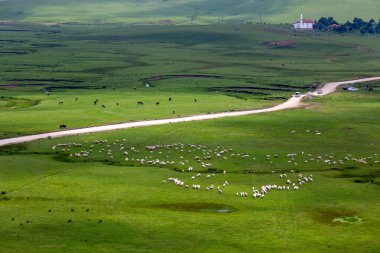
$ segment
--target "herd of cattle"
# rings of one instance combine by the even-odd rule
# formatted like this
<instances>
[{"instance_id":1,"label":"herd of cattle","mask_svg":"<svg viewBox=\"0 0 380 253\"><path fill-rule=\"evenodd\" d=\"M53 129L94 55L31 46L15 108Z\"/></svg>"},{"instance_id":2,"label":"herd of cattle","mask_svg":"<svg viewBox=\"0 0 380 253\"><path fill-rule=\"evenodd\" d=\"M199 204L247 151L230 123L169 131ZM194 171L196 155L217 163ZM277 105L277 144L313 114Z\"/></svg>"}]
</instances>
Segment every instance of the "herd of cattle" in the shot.
<instances>
[{"instance_id":1,"label":"herd of cattle","mask_svg":"<svg viewBox=\"0 0 380 253\"><path fill-rule=\"evenodd\" d=\"M93 105L96 106L100 103L99 99L95 99L93 102ZM66 129L67 127L67 125L65 124L60 124L59 127L61 129ZM142 106L144 106L144 101L137 101L137 105ZM158 106L162 103L160 101L156 101L154 104L157 106ZM101 104L101 108L104 109L108 108L107 107L107 105L103 104ZM58 104L60 105L64 105L64 101L59 101ZM168 99L169 102L173 101L173 99L174 98L170 97ZM116 102L116 106L118 106L120 105L119 102ZM174 114L176 114L176 111L174 110L171 112ZM199 101L195 98L194 101L196 103ZM75 101L79 101L79 98L75 98ZM50 93L49 94L50 96Z\"/></svg>"}]
</instances>

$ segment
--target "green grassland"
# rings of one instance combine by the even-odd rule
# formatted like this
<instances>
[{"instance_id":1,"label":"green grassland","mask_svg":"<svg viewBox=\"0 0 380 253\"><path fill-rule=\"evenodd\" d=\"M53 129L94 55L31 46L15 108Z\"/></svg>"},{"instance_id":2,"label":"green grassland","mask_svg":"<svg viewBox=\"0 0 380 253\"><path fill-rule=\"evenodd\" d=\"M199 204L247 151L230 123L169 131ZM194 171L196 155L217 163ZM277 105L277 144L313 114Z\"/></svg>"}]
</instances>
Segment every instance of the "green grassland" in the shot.
<instances>
[{"instance_id":1,"label":"green grassland","mask_svg":"<svg viewBox=\"0 0 380 253\"><path fill-rule=\"evenodd\" d=\"M225 0L221 1L209 0L184 0L180 1L170 0L143 0L139 1L129 0L96 1L92 0L75 1L45 0L26 1L18 0L1 0L0 5L0 20L12 20L51 23L60 22L105 23L115 22L122 23L137 23L152 24L164 20L179 24L187 24L191 22L199 24L214 24L222 21L235 23L248 22L290 23L295 21L302 12L309 18L316 19L322 16L333 16L344 22L358 16L365 18L378 18L379 9L377 0L356 1L352 0L338 0L334 1L322 0L318 1L304 0Z\"/></svg>"},{"instance_id":2,"label":"green grassland","mask_svg":"<svg viewBox=\"0 0 380 253\"><path fill-rule=\"evenodd\" d=\"M332 34L317 36L312 33L292 33L287 27L246 25L231 26L169 27L77 26L51 27L32 25L19 25L11 24L1 26L0 55L1 63L0 90L0 138L57 130L60 123L72 128L149 119L176 117L196 114L267 107L282 102L296 91L306 91L315 88L319 83L378 75L379 47L378 38L366 38L353 35L343 37ZM289 44L276 46L275 42L285 42ZM145 106L138 106L137 101L143 101ZM150 84L150 88L143 87L146 82ZM98 105L93 104L98 99Z\"/></svg>"},{"instance_id":3,"label":"green grassland","mask_svg":"<svg viewBox=\"0 0 380 253\"><path fill-rule=\"evenodd\" d=\"M198 251L205 252L377 252L380 248L376 233L380 225L379 186L380 134L378 112L380 94L363 91L356 93L341 92L309 102L309 108L259 115L127 130L98 134L47 140L1 148L0 164L2 196L0 202L0 229L2 236L0 246L3 252L190 252ZM265 184L285 184L279 175L284 171L293 182L299 173L314 176L314 182L302 186L299 191L272 191L263 199L235 197L235 192L246 191L250 193L252 186L259 187ZM193 158L202 152L193 150L188 144L204 146L204 150L233 149L225 155L228 159L217 158L213 151L209 161L214 166L204 169ZM165 166L143 165L131 158L171 159L176 164ZM203 187L199 190L188 189L162 181L174 176L190 184L198 183ZM146 145L167 145L181 142L185 148L158 149L152 152L145 150ZM222 194L204 189L208 185L213 184L221 186L226 179L229 183ZM93 151L88 158L75 158L68 155L90 149L90 145L94 145ZM57 147L65 143L81 143L82 147ZM365 158L366 163L344 159L351 156L356 159ZM289 153L297 153L296 159L289 163ZM322 162L327 159L345 162L337 164ZM104 144L93 144L97 140L109 140ZM195 167L193 172L186 171L189 165ZM210 173L216 173L209 180L205 177ZM202 176L191 179L199 171ZM238 153L250 155L244 159ZM112 150L112 156L107 154L107 149ZM316 136L315 129L322 134ZM120 149L122 143L126 150Z\"/></svg>"},{"instance_id":4,"label":"green grassland","mask_svg":"<svg viewBox=\"0 0 380 253\"><path fill-rule=\"evenodd\" d=\"M354 85L361 90L351 93L343 91L306 101L306 108L250 116L158 126L46 140L0 148L0 252L297 252L378 252L380 247L377 237L379 228L380 124L379 114L380 82ZM149 27L102 25L97 26L73 25L54 27L26 24L2 24L0 28L0 138L57 130L61 123L71 128L148 119L168 118L204 113L261 108L280 103L297 91L306 92L325 82L379 75L380 44L378 37L342 36L332 34L294 33L285 26L244 25ZM258 188L266 184L285 185L285 180L279 176L283 172L294 182L300 173L306 176L313 175L314 181L301 186L299 190L272 191L262 199L252 199L252 186ZM201 190L186 189L167 181L171 176L190 184L201 184ZM222 187L223 194L205 190L209 184ZM145 147L153 145L174 145L149 152ZM236 197L236 192L249 192L249 198ZM148 162L157 159L167 162L159 165ZM224 149L229 151L219 157L215 154ZM76 156L89 151L88 158ZM202 176L191 179L198 172Z\"/></svg>"}]
</instances>

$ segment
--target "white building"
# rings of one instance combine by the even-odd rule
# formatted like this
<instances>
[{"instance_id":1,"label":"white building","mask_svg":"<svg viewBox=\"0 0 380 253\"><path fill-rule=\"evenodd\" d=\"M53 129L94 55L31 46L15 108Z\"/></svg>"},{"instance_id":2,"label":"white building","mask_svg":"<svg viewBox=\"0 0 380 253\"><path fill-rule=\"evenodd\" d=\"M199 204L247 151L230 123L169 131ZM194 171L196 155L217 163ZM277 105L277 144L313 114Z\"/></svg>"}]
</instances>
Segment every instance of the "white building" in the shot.
<instances>
[{"instance_id":1,"label":"white building","mask_svg":"<svg viewBox=\"0 0 380 253\"><path fill-rule=\"evenodd\" d=\"M301 13L300 20L293 24L294 29L295 29L312 30L315 23L313 20L305 19L304 18L302 14Z\"/></svg>"}]
</instances>

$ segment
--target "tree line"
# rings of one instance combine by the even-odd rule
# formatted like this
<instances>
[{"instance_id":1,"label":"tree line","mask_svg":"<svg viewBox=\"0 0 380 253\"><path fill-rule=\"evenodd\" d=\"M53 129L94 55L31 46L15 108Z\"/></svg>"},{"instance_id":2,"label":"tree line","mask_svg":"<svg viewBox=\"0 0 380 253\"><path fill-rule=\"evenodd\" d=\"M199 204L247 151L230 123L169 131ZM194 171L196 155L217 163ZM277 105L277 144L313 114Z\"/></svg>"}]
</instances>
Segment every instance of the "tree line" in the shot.
<instances>
[{"instance_id":1,"label":"tree line","mask_svg":"<svg viewBox=\"0 0 380 253\"><path fill-rule=\"evenodd\" d=\"M336 21L333 17L321 17L313 26L314 29L320 31L327 31L332 30L340 33L344 33L358 31L363 35L370 34L380 34L380 18L378 22L373 19L366 21L361 18L356 17L351 21L347 21L344 23L340 23Z\"/></svg>"}]
</instances>

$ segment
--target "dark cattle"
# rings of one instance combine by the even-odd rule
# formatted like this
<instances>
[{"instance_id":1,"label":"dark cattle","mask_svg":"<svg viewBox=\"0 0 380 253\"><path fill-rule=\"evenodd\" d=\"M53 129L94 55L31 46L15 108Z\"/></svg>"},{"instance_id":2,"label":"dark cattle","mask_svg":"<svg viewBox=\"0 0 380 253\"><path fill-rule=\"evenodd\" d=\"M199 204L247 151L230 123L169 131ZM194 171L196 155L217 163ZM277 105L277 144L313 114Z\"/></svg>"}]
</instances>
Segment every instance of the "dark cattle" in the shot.
<instances>
[{"instance_id":1,"label":"dark cattle","mask_svg":"<svg viewBox=\"0 0 380 253\"><path fill-rule=\"evenodd\" d=\"M75 98L75 101L78 101L79 99L80 98Z\"/></svg>"},{"instance_id":2,"label":"dark cattle","mask_svg":"<svg viewBox=\"0 0 380 253\"><path fill-rule=\"evenodd\" d=\"M58 127L60 127L60 129L64 129L67 128L66 124L62 124Z\"/></svg>"},{"instance_id":3,"label":"dark cattle","mask_svg":"<svg viewBox=\"0 0 380 253\"><path fill-rule=\"evenodd\" d=\"M141 101L136 102L139 104L137 105L143 105L145 104Z\"/></svg>"},{"instance_id":4,"label":"dark cattle","mask_svg":"<svg viewBox=\"0 0 380 253\"><path fill-rule=\"evenodd\" d=\"M119 106L119 103L116 103L116 106Z\"/></svg>"},{"instance_id":5,"label":"dark cattle","mask_svg":"<svg viewBox=\"0 0 380 253\"><path fill-rule=\"evenodd\" d=\"M103 222L103 220L99 220L98 223L98 224Z\"/></svg>"},{"instance_id":6,"label":"dark cattle","mask_svg":"<svg viewBox=\"0 0 380 253\"><path fill-rule=\"evenodd\" d=\"M194 102L197 102L197 99L194 99Z\"/></svg>"},{"instance_id":7,"label":"dark cattle","mask_svg":"<svg viewBox=\"0 0 380 253\"><path fill-rule=\"evenodd\" d=\"M104 105L102 105L102 108L105 109L107 107Z\"/></svg>"},{"instance_id":8,"label":"dark cattle","mask_svg":"<svg viewBox=\"0 0 380 253\"><path fill-rule=\"evenodd\" d=\"M60 100L59 105L63 105L64 103L65 102L61 101Z\"/></svg>"},{"instance_id":9,"label":"dark cattle","mask_svg":"<svg viewBox=\"0 0 380 253\"><path fill-rule=\"evenodd\" d=\"M160 105L160 102L156 102L156 105Z\"/></svg>"},{"instance_id":10,"label":"dark cattle","mask_svg":"<svg viewBox=\"0 0 380 253\"><path fill-rule=\"evenodd\" d=\"M168 100L168 101L172 101L172 100L171 96Z\"/></svg>"},{"instance_id":11,"label":"dark cattle","mask_svg":"<svg viewBox=\"0 0 380 253\"><path fill-rule=\"evenodd\" d=\"M175 111L173 109L173 114L175 114Z\"/></svg>"}]
</instances>

